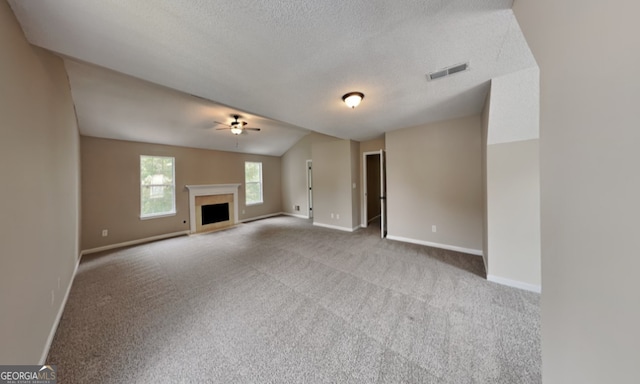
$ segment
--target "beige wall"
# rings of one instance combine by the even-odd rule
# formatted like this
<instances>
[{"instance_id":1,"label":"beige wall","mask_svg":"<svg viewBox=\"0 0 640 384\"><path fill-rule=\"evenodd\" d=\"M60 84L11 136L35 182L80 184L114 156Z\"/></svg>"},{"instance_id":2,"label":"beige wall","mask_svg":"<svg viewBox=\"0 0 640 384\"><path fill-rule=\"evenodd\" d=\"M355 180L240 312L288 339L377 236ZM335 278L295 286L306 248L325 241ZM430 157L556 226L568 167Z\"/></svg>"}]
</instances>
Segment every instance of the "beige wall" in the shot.
<instances>
[{"instance_id":1,"label":"beige wall","mask_svg":"<svg viewBox=\"0 0 640 384\"><path fill-rule=\"evenodd\" d=\"M281 159L282 173L282 210L286 213L308 217L308 201L306 161L311 159L311 144L314 138L313 134L309 134L300 140L285 153ZM300 207L299 212L294 209L295 205Z\"/></svg>"},{"instance_id":2,"label":"beige wall","mask_svg":"<svg viewBox=\"0 0 640 384\"><path fill-rule=\"evenodd\" d=\"M308 217L307 179L306 161L312 159L312 144L315 142L320 142L340 140L334 137L313 132L299 141L294 145L281 157L282 161L282 208L285 213ZM296 211L292 208L296 205L300 205L300 211Z\"/></svg>"},{"instance_id":3,"label":"beige wall","mask_svg":"<svg viewBox=\"0 0 640 384\"><path fill-rule=\"evenodd\" d=\"M539 72L538 68L530 68L493 79L484 118L483 130L486 142L483 161L485 180L486 208L485 227L486 233L485 256L487 263L487 278L492 281L538 292L541 288L540 203L539 159Z\"/></svg>"},{"instance_id":4,"label":"beige wall","mask_svg":"<svg viewBox=\"0 0 640 384\"><path fill-rule=\"evenodd\" d=\"M312 146L313 174L314 224L337 227L349 230L353 229L352 208L352 181L351 164L352 156L351 152L352 146L350 140L332 140L334 141L314 142Z\"/></svg>"},{"instance_id":5,"label":"beige wall","mask_svg":"<svg viewBox=\"0 0 640 384\"><path fill-rule=\"evenodd\" d=\"M381 138L374 139L366 141L360 142L360 153L361 155L366 152L369 152L378 151L381 149L385 149L385 137L381 137Z\"/></svg>"},{"instance_id":6,"label":"beige wall","mask_svg":"<svg viewBox=\"0 0 640 384\"><path fill-rule=\"evenodd\" d=\"M189 222L188 191L184 185L240 183L238 208L240 220L281 212L281 162L279 157L265 156L123 141L85 137L82 137L81 145L82 165L82 217L83 223L82 246L84 250L188 230ZM167 217L144 220L140 219L139 155L175 156L176 188L176 215ZM261 161L263 165L263 192L264 204L245 206L244 181L244 161ZM108 229L109 237L101 237L102 229Z\"/></svg>"},{"instance_id":7,"label":"beige wall","mask_svg":"<svg viewBox=\"0 0 640 384\"><path fill-rule=\"evenodd\" d=\"M462 248L469 252L482 253L482 223L483 219L481 150L481 116L474 116L419 127L393 131L386 134L387 168L388 233L390 238L402 239L422 243L432 243L441 246ZM437 225L437 233L432 232L431 225Z\"/></svg>"},{"instance_id":8,"label":"beige wall","mask_svg":"<svg viewBox=\"0 0 640 384\"><path fill-rule=\"evenodd\" d=\"M515 0L514 11L540 68L541 110L540 123L542 261L542 340L543 380L544 384L585 383L634 383L638 381L638 361L640 341L640 290L638 246L640 179L640 139L638 99L640 92L640 79L634 71L640 66L639 25L640 3L634 0L608 2L593 0Z\"/></svg>"},{"instance_id":9,"label":"beige wall","mask_svg":"<svg viewBox=\"0 0 640 384\"><path fill-rule=\"evenodd\" d=\"M67 76L61 59L28 44L7 3L0 0L0 173L2 180L0 207L3 219L0 224L0 364L38 364L43 356L68 287L71 283L78 256L79 209L79 138Z\"/></svg>"},{"instance_id":10,"label":"beige wall","mask_svg":"<svg viewBox=\"0 0 640 384\"><path fill-rule=\"evenodd\" d=\"M534 139L491 145L487 146L487 235L488 279L490 280L517 286L534 291L540 291L541 272L540 253L540 197L539 166L539 141Z\"/></svg>"},{"instance_id":11,"label":"beige wall","mask_svg":"<svg viewBox=\"0 0 640 384\"><path fill-rule=\"evenodd\" d=\"M355 141L350 141L350 151L351 157L350 161L351 181L351 204L352 210L351 214L352 222L351 227L354 229L360 227L361 215L361 194L360 171L362 168L360 164L361 160L360 161L361 156L359 151L360 143Z\"/></svg>"},{"instance_id":12,"label":"beige wall","mask_svg":"<svg viewBox=\"0 0 640 384\"><path fill-rule=\"evenodd\" d=\"M482 156L482 188L483 210L483 230L482 228L483 240L482 242L483 246L483 256L485 267L485 271L488 271L489 267L488 252L488 237L487 194L487 145L489 121L489 117L491 102L491 89L486 98L482 113L482 130L481 134Z\"/></svg>"},{"instance_id":13,"label":"beige wall","mask_svg":"<svg viewBox=\"0 0 640 384\"><path fill-rule=\"evenodd\" d=\"M375 139L363 142L347 141L333 137L312 132L289 149L282 157L282 202L283 212L306 217L308 212L306 161L312 159L312 148L315 144L342 141L348 142L348 156L338 161L330 150L324 151L324 144L320 145L318 152L313 154L315 160L313 164L314 182L319 183L314 185L314 201L320 197L319 206L314 206L314 213L318 214L317 223L351 229L360 227L364 201L362 197L362 156L364 152L384 149L384 138ZM326 190L324 183L337 184L335 179L315 177L316 166L320 166L320 172L348 174L349 178L344 178L342 188L350 188L350 200L348 204L350 212L346 215L341 212L336 212L337 208L331 208L344 205L343 209L347 209L347 201L340 201L345 197L341 194L336 202L329 200L327 196L323 194ZM340 214L340 219L331 219L331 213ZM295 205L300 205L300 211L293 210ZM326 170L335 167L335 172ZM326 159L320 154L326 152ZM316 196L318 187L320 195Z\"/></svg>"}]
</instances>

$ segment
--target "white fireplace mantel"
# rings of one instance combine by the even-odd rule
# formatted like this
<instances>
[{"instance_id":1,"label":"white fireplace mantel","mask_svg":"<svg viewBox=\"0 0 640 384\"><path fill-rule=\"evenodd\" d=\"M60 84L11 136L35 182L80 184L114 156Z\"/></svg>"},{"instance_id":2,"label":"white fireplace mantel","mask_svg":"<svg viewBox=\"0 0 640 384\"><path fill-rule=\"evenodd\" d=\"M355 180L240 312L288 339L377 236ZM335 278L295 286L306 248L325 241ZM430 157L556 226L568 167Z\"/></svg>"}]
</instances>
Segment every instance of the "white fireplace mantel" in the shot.
<instances>
[{"instance_id":1,"label":"white fireplace mantel","mask_svg":"<svg viewBox=\"0 0 640 384\"><path fill-rule=\"evenodd\" d=\"M185 185L189 192L190 225L190 232L195 234L197 225L196 222L196 206L195 202L196 196L222 195L225 194L233 194L234 216L234 224L238 224L238 189L241 184L211 184L207 185Z\"/></svg>"}]
</instances>

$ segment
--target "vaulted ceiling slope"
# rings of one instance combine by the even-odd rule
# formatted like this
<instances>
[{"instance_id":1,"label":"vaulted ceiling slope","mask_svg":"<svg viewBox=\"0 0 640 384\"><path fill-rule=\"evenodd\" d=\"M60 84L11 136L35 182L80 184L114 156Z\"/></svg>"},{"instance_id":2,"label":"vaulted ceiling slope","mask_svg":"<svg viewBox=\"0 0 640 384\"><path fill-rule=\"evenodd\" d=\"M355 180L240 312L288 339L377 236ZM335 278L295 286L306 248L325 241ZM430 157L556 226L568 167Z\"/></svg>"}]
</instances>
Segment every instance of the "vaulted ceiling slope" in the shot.
<instances>
[{"instance_id":1,"label":"vaulted ceiling slope","mask_svg":"<svg viewBox=\"0 0 640 384\"><path fill-rule=\"evenodd\" d=\"M155 1L9 0L30 42L66 56L203 98L260 116L334 136L358 140L370 139L391 130L480 113L491 78L536 65L511 9L513 0L324 0L271 0L171 0ZM470 70L441 80L426 81L427 72L469 61ZM340 96L350 91L364 92L365 100L355 111L345 107ZM160 142L171 133L161 132L153 140L154 130L142 131L131 139ZM73 92L80 115L100 114L94 104L83 107ZM100 76L88 69L80 83ZM105 118L100 118L105 130L113 129ZM184 127L173 135L190 134ZM90 87L81 92L89 99ZM79 84L72 80L72 90Z\"/></svg>"},{"instance_id":2,"label":"vaulted ceiling slope","mask_svg":"<svg viewBox=\"0 0 640 384\"><path fill-rule=\"evenodd\" d=\"M207 100L100 67L68 59L64 60L69 77L80 130L83 135L114 139L247 153L280 156L309 132L305 129L252 114ZM240 114L247 127L260 128L260 132L250 131L245 135L235 136L228 130L217 130L225 127L214 122L229 124L234 114Z\"/></svg>"}]
</instances>

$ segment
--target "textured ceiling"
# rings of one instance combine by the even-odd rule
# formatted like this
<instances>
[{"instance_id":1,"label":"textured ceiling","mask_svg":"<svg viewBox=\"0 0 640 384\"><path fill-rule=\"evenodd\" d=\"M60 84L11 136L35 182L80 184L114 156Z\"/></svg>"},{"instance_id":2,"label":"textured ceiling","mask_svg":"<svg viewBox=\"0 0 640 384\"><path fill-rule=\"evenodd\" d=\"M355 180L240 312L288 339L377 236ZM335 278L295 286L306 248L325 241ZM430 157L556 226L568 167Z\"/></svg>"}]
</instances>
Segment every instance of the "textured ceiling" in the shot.
<instances>
[{"instance_id":1,"label":"textured ceiling","mask_svg":"<svg viewBox=\"0 0 640 384\"><path fill-rule=\"evenodd\" d=\"M191 94L277 121L331 135L358 140L372 138L391 130L480 113L491 78L536 65L511 9L512 0L323 0L224 0L212 1L198 0L132 1L110 0L9 0L30 42L58 53ZM87 70L76 80L71 69L72 87L79 114L87 118L100 113L100 106L88 101L85 107L79 97L97 99L103 103L117 103L117 98L91 95L103 91L99 71ZM161 130L131 127L136 140L160 142L193 133L185 127L170 127L161 121L147 123L167 126ZM425 74L440 68L469 61L470 71L432 82L426 81ZM356 110L347 109L339 98L348 91L361 91L367 96ZM173 106L183 115L199 108L197 98L188 98L179 106ZM91 129L106 132L117 129L103 117L101 124ZM156 108L153 104L130 100L144 110ZM88 86L90 76L97 76L93 87ZM191 142L199 142L202 138L194 133ZM124 93L113 85L110 91ZM80 82L84 88L75 92ZM81 129L86 118L80 118Z\"/></svg>"}]
</instances>

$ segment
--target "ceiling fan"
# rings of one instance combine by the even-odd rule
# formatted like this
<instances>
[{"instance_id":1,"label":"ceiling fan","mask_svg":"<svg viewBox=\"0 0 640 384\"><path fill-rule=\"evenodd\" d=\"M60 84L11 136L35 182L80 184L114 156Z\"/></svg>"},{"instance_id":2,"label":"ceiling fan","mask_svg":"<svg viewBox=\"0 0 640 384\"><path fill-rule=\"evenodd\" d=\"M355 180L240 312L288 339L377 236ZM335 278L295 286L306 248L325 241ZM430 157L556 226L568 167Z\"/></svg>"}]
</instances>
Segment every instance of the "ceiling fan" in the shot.
<instances>
[{"instance_id":1,"label":"ceiling fan","mask_svg":"<svg viewBox=\"0 0 640 384\"><path fill-rule=\"evenodd\" d=\"M249 128L244 126L247 125L247 122L238 120L241 116L236 114L231 116L235 119L229 124L222 123L215 121L216 124L224 125L226 128L217 128L217 130L231 130L231 133L235 135L248 134L248 131L256 131L258 132L262 130L259 128Z\"/></svg>"}]
</instances>

